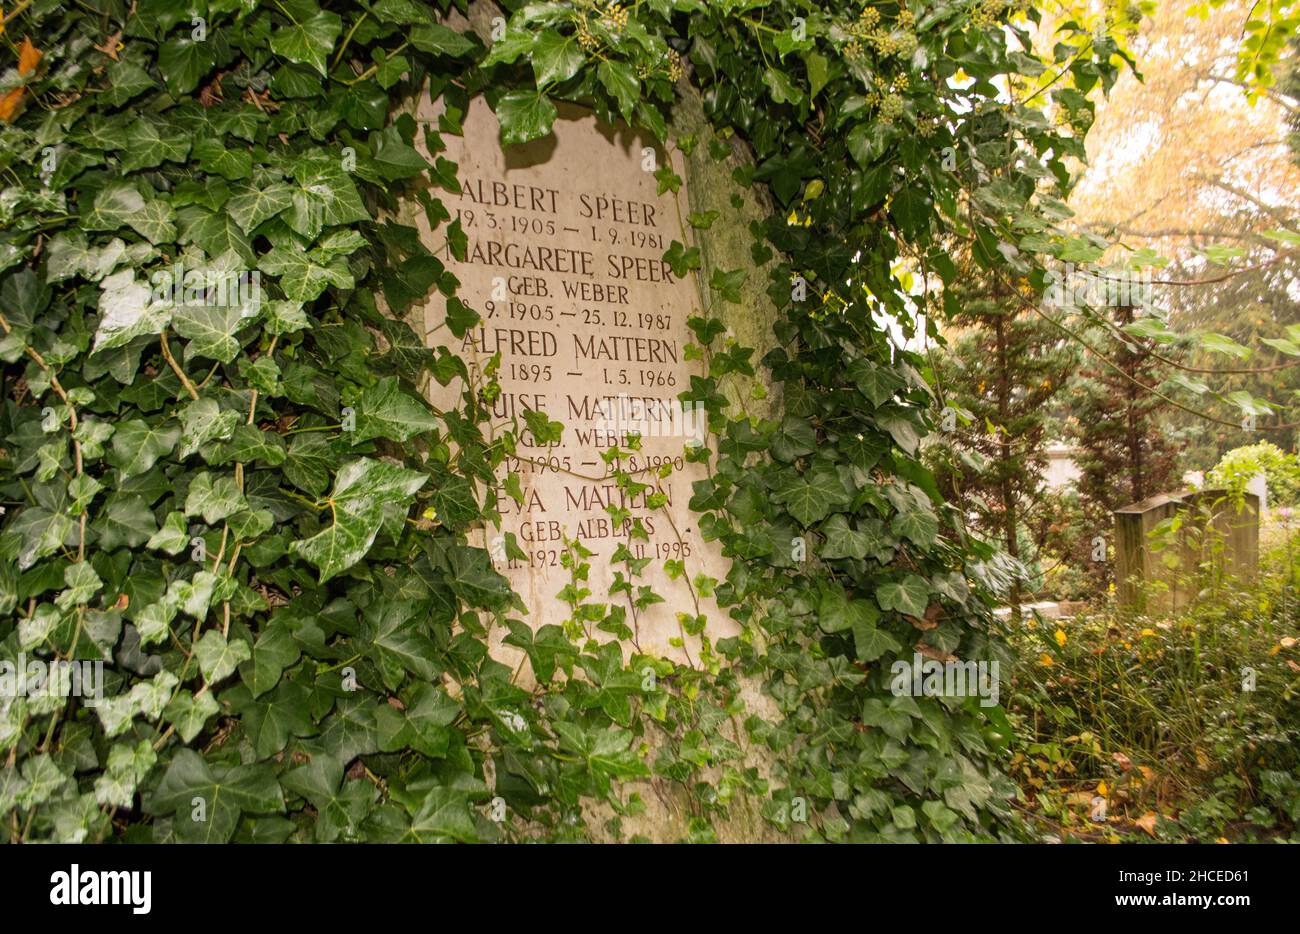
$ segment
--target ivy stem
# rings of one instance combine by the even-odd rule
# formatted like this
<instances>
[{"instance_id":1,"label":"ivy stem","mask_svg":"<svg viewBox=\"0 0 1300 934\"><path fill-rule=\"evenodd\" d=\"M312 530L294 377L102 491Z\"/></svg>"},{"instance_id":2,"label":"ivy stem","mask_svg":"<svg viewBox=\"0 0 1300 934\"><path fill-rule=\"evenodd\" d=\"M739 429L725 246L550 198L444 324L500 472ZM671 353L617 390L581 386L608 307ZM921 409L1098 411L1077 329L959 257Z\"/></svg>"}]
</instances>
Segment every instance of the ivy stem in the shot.
<instances>
[{"instance_id":1,"label":"ivy stem","mask_svg":"<svg viewBox=\"0 0 1300 934\"><path fill-rule=\"evenodd\" d=\"M193 384L175 359L170 348L167 330L164 328L160 335L160 341L162 354L169 365L193 400L197 400L199 396L197 391Z\"/></svg>"},{"instance_id":2,"label":"ivy stem","mask_svg":"<svg viewBox=\"0 0 1300 934\"><path fill-rule=\"evenodd\" d=\"M343 57L345 51L357 30L369 15L369 11L364 11L356 21L346 35L337 52L331 65L331 70L337 68Z\"/></svg>"}]
</instances>

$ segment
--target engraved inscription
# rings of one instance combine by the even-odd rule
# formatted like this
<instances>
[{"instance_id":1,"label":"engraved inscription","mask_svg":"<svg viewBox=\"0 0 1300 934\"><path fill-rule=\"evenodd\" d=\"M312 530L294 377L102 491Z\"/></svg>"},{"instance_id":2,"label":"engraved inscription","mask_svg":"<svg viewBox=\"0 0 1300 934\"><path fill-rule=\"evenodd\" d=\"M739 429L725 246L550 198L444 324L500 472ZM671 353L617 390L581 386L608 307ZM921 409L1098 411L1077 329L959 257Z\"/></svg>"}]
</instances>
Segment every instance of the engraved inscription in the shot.
<instances>
[{"instance_id":1,"label":"engraved inscription","mask_svg":"<svg viewBox=\"0 0 1300 934\"><path fill-rule=\"evenodd\" d=\"M649 563L634 585L649 584L666 601L628 615L638 648L682 658L695 655L668 644L683 634L676 613L707 614L712 637L730 634L735 626L685 582L700 573L722 578L726 569L715 544L704 543L688 505L693 481L704 476L704 468L685 459L686 446L705 442L705 416L677 398L702 367L685 352L693 338L686 322L699 306L695 283L677 278L662 256L674 239L687 240L673 193L657 194L655 177L642 169L640 149L653 141L598 124L594 116L576 108L563 108L552 138L506 151L499 145L497 120L484 100L475 98L463 122L464 137L444 135L446 158L457 163L461 193L439 195L468 238L466 256L459 261L439 232L422 231L460 283L459 297L483 317L458 340L445 328L445 302L436 294L425 308L427 340L455 350L477 376L498 354L500 393L491 403L493 430L517 429L521 444L498 478L503 532L513 532L526 557L508 557L498 548L493 561L529 605L531 627L560 622L569 614L556 595L571 579L560 561L567 540L578 540L591 551L590 600L623 605L627 596L607 592L617 570L610 561L620 545ZM647 488L633 492L619 488L601 452L629 448L629 430L640 436L639 447L616 462ZM565 426L561 440L539 443L525 427L525 412L539 412ZM522 501L510 497L503 484L508 472L519 474ZM687 580L670 580L664 561L684 561ZM458 393L462 387L434 385L431 393ZM647 538L629 535L638 519Z\"/></svg>"}]
</instances>

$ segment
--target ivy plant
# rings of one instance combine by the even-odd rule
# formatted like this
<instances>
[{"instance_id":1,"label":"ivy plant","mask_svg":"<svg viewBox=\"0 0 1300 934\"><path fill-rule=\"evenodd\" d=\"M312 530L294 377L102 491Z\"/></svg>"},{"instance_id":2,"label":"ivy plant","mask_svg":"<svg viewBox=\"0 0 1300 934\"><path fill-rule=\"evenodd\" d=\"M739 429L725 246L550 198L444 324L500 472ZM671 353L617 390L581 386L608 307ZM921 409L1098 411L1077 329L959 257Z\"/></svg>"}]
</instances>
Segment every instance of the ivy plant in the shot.
<instances>
[{"instance_id":1,"label":"ivy plant","mask_svg":"<svg viewBox=\"0 0 1300 934\"><path fill-rule=\"evenodd\" d=\"M644 782L674 787L687 807L681 839L715 840L747 799L776 833L827 840L970 840L1020 834L997 762L1009 728L1001 710L966 699L897 696L888 689L891 662L913 658L1010 660L990 624L989 601L1012 578L1002 557L963 530L960 504L945 503L916 454L937 410L926 362L891 341L882 312L912 331L938 283L953 278L952 238L1025 291L1044 284L1043 264L1071 247L1059 224L1093 89L1110 85L1123 50L1104 28L1070 20L1045 62L1031 52L1032 9L1002 0L812 4L803 0L646 0L624 7L587 1L490 6L481 36L443 0L78 0L23 0L5 14L0 82L0 345L5 397L0 415L0 659L15 665L103 662L98 698L24 689L0 695L0 820L12 841L469 841L626 838L645 807ZM466 240L439 193L458 190L455 165L439 155L474 95L486 95L507 146L549 134L561 99L644 128L681 149L733 163L736 189L761 188L771 215L752 227L754 269L713 270L692 323L703 368L683 397L707 409L713 442L690 453L708 468L691 501L705 533L731 562L727 578L713 582L678 561L667 567L741 623L741 636L710 643L697 605L678 607L687 664L643 655L629 641L628 613L661 598L637 581L645 566L625 553L615 595L589 592L590 554L578 540L566 546L568 621L538 629L474 535L500 525L495 486L522 428L495 435L484 428L498 382L410 328L407 312L436 300L457 337L479 320L438 253L463 254ZM727 339L721 319L760 267L779 313L775 348L761 359ZM679 275L699 275L713 217L694 216L664 257ZM781 384L782 409L771 419L751 417L728 402L753 377ZM684 94L701 97L710 132L676 134L674 110ZM437 127L419 128L407 106L423 94L447 104ZM435 409L423 392L431 380L463 390L456 408ZM498 635L527 658L527 679L487 649ZM400 219L412 203L429 218L434 244ZM644 483L613 456L608 470L626 490ZM663 168L659 186L680 196L681 178ZM909 298L905 268L925 284ZM768 703L744 702L755 683Z\"/></svg>"}]
</instances>

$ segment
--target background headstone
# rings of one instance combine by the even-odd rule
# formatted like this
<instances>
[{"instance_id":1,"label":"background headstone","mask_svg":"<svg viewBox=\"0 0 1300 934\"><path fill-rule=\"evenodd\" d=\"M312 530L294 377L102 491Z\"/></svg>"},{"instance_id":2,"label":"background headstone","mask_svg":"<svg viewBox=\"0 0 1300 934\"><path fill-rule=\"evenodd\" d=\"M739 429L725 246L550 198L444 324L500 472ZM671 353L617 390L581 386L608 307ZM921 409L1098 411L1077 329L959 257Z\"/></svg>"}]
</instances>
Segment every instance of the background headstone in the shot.
<instances>
[{"instance_id":1,"label":"background headstone","mask_svg":"<svg viewBox=\"0 0 1300 934\"><path fill-rule=\"evenodd\" d=\"M1161 494L1123 508L1114 512L1117 591L1121 605L1148 612L1177 610L1193 600L1198 589L1194 577L1205 568L1246 580L1253 579L1259 560L1259 500L1253 493L1245 493L1239 506L1226 491L1214 489ZM1179 517L1182 524L1176 536L1152 535L1162 523Z\"/></svg>"}]
</instances>

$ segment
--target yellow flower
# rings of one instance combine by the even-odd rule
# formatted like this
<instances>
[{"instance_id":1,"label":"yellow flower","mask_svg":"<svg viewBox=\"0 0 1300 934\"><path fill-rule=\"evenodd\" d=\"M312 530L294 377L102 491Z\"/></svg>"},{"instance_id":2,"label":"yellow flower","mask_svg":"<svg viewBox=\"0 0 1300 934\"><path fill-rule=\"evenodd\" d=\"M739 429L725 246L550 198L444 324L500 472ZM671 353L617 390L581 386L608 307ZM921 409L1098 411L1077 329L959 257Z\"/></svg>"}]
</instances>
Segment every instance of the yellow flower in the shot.
<instances>
[{"instance_id":1,"label":"yellow flower","mask_svg":"<svg viewBox=\"0 0 1300 934\"><path fill-rule=\"evenodd\" d=\"M1108 789L1105 782L1101 780L1098 784L1096 791L1097 795L1104 797L1108 797Z\"/></svg>"},{"instance_id":2,"label":"yellow flower","mask_svg":"<svg viewBox=\"0 0 1300 934\"><path fill-rule=\"evenodd\" d=\"M1140 637L1155 637L1159 634L1156 631L1150 628L1144 628L1140 633Z\"/></svg>"},{"instance_id":3,"label":"yellow flower","mask_svg":"<svg viewBox=\"0 0 1300 934\"><path fill-rule=\"evenodd\" d=\"M1053 659L1046 653L1042 653L1039 659L1039 663L1044 666L1049 667L1054 665Z\"/></svg>"},{"instance_id":4,"label":"yellow flower","mask_svg":"<svg viewBox=\"0 0 1300 934\"><path fill-rule=\"evenodd\" d=\"M1058 628L1054 634L1054 637L1059 647L1065 647L1067 640L1067 636L1062 629Z\"/></svg>"}]
</instances>

